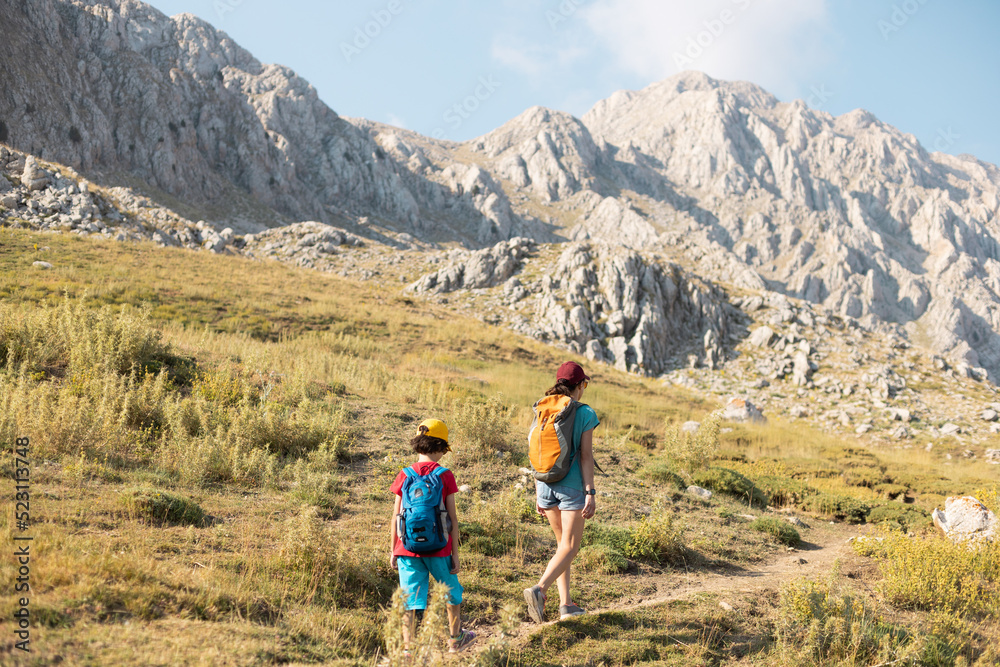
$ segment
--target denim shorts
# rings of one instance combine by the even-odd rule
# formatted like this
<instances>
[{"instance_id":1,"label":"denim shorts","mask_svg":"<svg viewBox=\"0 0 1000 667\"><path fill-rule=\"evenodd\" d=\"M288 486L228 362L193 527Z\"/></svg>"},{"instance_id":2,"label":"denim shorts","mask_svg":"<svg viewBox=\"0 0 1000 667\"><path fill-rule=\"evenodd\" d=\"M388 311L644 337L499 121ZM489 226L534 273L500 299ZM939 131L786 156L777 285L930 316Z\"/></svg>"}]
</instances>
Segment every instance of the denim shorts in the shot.
<instances>
[{"instance_id":1,"label":"denim shorts","mask_svg":"<svg viewBox=\"0 0 1000 667\"><path fill-rule=\"evenodd\" d=\"M536 480L536 500L537 506L543 509L557 508L564 511L581 510L585 507L586 493L581 489L556 484L552 485Z\"/></svg>"}]
</instances>

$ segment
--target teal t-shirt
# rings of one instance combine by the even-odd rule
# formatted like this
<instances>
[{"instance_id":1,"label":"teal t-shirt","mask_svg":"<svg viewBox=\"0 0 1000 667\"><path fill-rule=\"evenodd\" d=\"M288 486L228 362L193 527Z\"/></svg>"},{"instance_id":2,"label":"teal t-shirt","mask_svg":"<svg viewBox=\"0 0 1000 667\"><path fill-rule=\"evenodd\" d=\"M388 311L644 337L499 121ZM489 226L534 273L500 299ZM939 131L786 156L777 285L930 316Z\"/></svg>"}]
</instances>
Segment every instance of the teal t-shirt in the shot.
<instances>
[{"instance_id":1,"label":"teal t-shirt","mask_svg":"<svg viewBox=\"0 0 1000 667\"><path fill-rule=\"evenodd\" d=\"M553 483L553 486L565 486L584 491L584 484L580 467L579 447L583 433L596 427L600 422L595 412L589 405L583 404L577 409L574 426L573 436L574 458L566 477L558 482Z\"/></svg>"}]
</instances>

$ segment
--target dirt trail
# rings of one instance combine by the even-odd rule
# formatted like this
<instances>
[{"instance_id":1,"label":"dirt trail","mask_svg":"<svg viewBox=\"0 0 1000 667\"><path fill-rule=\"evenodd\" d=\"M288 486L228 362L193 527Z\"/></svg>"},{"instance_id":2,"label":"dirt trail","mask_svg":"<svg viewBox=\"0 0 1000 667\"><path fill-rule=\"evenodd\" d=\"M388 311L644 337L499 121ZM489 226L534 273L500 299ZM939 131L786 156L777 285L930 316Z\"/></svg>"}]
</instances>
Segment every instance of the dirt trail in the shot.
<instances>
[{"instance_id":1,"label":"dirt trail","mask_svg":"<svg viewBox=\"0 0 1000 667\"><path fill-rule=\"evenodd\" d=\"M590 615L613 611L626 611L683 599L701 593L721 593L744 594L757 591L778 589L787 582L802 577L815 578L827 575L836 560L853 554L847 539L858 534L857 527L843 524L829 525L816 519L806 541L800 542L793 551L781 550L766 562L718 569L702 569L679 573L675 572L650 577L648 589L656 590L647 596L639 596L605 608L587 610ZM525 622L519 628L515 642L520 643L543 628L559 621L553 620L541 625ZM491 629L483 627L483 631L488 637Z\"/></svg>"}]
</instances>

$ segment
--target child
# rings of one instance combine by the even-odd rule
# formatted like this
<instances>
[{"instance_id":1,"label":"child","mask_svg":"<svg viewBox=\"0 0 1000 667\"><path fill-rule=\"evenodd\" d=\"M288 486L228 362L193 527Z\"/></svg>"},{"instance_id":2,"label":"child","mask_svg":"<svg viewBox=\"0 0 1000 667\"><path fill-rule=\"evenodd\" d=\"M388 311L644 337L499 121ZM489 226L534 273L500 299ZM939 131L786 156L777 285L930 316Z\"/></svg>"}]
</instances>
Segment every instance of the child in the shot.
<instances>
[{"instance_id":1,"label":"child","mask_svg":"<svg viewBox=\"0 0 1000 667\"><path fill-rule=\"evenodd\" d=\"M462 630L460 608L463 590L456 575L461 570L456 546L460 540L455 499L454 494L459 490L453 473L446 469L439 475L444 488L443 496L451 528L446 547L435 552L418 554L405 549L397 529L397 518L402 508L403 485L407 477L406 470L400 471L390 489L396 495L393 518L391 522L392 566L399 571L400 585L408 595L403 632L404 645L408 647L414 630L415 611L426 609L430 575L450 588L450 598L447 608L450 638L448 651L455 653L468 646L474 639L476 633ZM417 475L429 475L439 466L438 461L450 450L447 427L441 420L427 419L418 426L418 435L409 442L418 458L412 469Z\"/></svg>"}]
</instances>

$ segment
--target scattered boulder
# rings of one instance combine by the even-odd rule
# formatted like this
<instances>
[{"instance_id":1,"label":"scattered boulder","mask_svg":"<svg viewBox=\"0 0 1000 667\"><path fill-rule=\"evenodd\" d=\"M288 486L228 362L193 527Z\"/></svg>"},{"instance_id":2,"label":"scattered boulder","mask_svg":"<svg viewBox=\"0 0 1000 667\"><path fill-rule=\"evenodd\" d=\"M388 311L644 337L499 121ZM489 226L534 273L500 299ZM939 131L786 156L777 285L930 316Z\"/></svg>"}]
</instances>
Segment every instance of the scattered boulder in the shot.
<instances>
[{"instance_id":1,"label":"scattered boulder","mask_svg":"<svg viewBox=\"0 0 1000 667\"><path fill-rule=\"evenodd\" d=\"M961 427L951 422L945 424L940 428L940 432L942 436L956 435L961 433L962 431Z\"/></svg>"},{"instance_id":2,"label":"scattered boulder","mask_svg":"<svg viewBox=\"0 0 1000 667\"><path fill-rule=\"evenodd\" d=\"M51 174L40 166L35 157L31 155L27 155L21 177L22 185L30 191L36 191L45 189L50 184Z\"/></svg>"},{"instance_id":3,"label":"scattered boulder","mask_svg":"<svg viewBox=\"0 0 1000 667\"><path fill-rule=\"evenodd\" d=\"M943 534L954 542L966 542L974 544L989 542L995 539L998 529L998 523L996 515L982 504L979 500L971 496L947 497L944 512L935 509L932 514L933 523Z\"/></svg>"},{"instance_id":4,"label":"scattered boulder","mask_svg":"<svg viewBox=\"0 0 1000 667\"><path fill-rule=\"evenodd\" d=\"M713 495L711 491L707 489L694 485L690 485L692 486L687 487L687 492L706 500L710 499Z\"/></svg>"},{"instance_id":5,"label":"scattered boulder","mask_svg":"<svg viewBox=\"0 0 1000 667\"><path fill-rule=\"evenodd\" d=\"M888 417L893 421L899 421L906 423L912 421L912 415L910 410L903 408L890 408L888 411Z\"/></svg>"},{"instance_id":6,"label":"scattered boulder","mask_svg":"<svg viewBox=\"0 0 1000 667\"><path fill-rule=\"evenodd\" d=\"M471 486L466 484L467 485L461 485L458 490L463 493L467 493L471 491Z\"/></svg>"},{"instance_id":7,"label":"scattered boulder","mask_svg":"<svg viewBox=\"0 0 1000 667\"><path fill-rule=\"evenodd\" d=\"M997 411L991 408L983 410L980 416L982 420L989 422L997 421L999 415Z\"/></svg>"},{"instance_id":8,"label":"scattered boulder","mask_svg":"<svg viewBox=\"0 0 1000 667\"><path fill-rule=\"evenodd\" d=\"M1000 449L986 449L984 456L985 461L989 464L1000 465Z\"/></svg>"},{"instance_id":9,"label":"scattered boulder","mask_svg":"<svg viewBox=\"0 0 1000 667\"><path fill-rule=\"evenodd\" d=\"M461 289L471 289L491 287L505 283L520 269L523 260L535 246L535 242L527 238L517 237L507 241L503 241L491 247L465 254L437 271L424 276L409 286L407 290L418 294L431 293L443 294Z\"/></svg>"},{"instance_id":10,"label":"scattered boulder","mask_svg":"<svg viewBox=\"0 0 1000 667\"><path fill-rule=\"evenodd\" d=\"M808 352L802 349L795 352L793 363L793 383L797 386L804 386L808 383L811 372L811 367L808 356Z\"/></svg>"},{"instance_id":11,"label":"scattered boulder","mask_svg":"<svg viewBox=\"0 0 1000 667\"><path fill-rule=\"evenodd\" d=\"M723 410L723 419L727 421L742 423L746 422L761 423L766 423L767 419L763 415L760 410L747 399L737 397L733 397L728 400Z\"/></svg>"},{"instance_id":12,"label":"scattered boulder","mask_svg":"<svg viewBox=\"0 0 1000 667\"><path fill-rule=\"evenodd\" d=\"M53 265L51 263L44 261L34 261L32 265L37 268L44 270L53 268Z\"/></svg>"},{"instance_id":13,"label":"scattered boulder","mask_svg":"<svg viewBox=\"0 0 1000 667\"><path fill-rule=\"evenodd\" d=\"M910 438L910 432L908 428L904 425L900 425L891 431L890 436L891 437L896 440L904 440Z\"/></svg>"},{"instance_id":14,"label":"scattered boulder","mask_svg":"<svg viewBox=\"0 0 1000 667\"><path fill-rule=\"evenodd\" d=\"M791 408L789 412L792 417L797 418L803 418L808 417L810 413L808 409L803 406L796 405Z\"/></svg>"},{"instance_id":15,"label":"scattered boulder","mask_svg":"<svg viewBox=\"0 0 1000 667\"><path fill-rule=\"evenodd\" d=\"M764 325L754 330L750 335L748 341L751 346L761 348L769 346L775 337L775 332L770 326Z\"/></svg>"}]
</instances>

